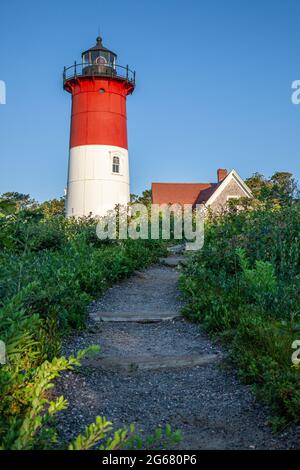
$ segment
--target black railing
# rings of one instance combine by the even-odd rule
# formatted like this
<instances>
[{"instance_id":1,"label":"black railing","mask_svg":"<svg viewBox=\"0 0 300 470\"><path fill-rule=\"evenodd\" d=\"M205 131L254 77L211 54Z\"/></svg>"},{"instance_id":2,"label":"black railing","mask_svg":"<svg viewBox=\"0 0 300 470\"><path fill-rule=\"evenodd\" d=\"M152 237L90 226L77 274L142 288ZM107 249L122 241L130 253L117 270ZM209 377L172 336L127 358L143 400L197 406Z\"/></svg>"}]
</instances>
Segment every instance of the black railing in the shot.
<instances>
[{"instance_id":1,"label":"black railing","mask_svg":"<svg viewBox=\"0 0 300 470\"><path fill-rule=\"evenodd\" d=\"M135 86L135 71L130 70L128 66L112 65L112 66L105 64L106 65L101 65L90 63L83 63L77 64L75 61L73 66L68 67L64 67L63 76L63 81L64 83L69 80L75 78L85 76L94 76L116 78L124 79L131 83Z\"/></svg>"}]
</instances>

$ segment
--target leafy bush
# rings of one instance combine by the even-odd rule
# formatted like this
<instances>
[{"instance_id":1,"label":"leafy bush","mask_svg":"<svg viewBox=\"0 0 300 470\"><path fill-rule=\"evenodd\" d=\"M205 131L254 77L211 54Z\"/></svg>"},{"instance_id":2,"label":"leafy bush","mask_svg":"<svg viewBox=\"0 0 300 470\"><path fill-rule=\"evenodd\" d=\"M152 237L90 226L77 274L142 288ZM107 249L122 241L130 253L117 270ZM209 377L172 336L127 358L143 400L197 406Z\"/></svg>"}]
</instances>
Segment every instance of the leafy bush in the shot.
<instances>
[{"instance_id":1,"label":"leafy bush","mask_svg":"<svg viewBox=\"0 0 300 470\"><path fill-rule=\"evenodd\" d=\"M299 244L300 222L300 202L287 205L263 205L239 212L230 211L221 217L210 219L206 225L204 248L195 255L183 274L180 281L181 288L188 301L185 311L187 316L193 320L202 323L209 332L220 335L229 347L232 360L238 365L240 376L248 383L252 384L262 400L272 406L274 412L279 418L274 421L277 426L287 422L298 422L300 414L300 371L291 367L292 342L300 336L300 248Z\"/></svg>"},{"instance_id":2,"label":"leafy bush","mask_svg":"<svg viewBox=\"0 0 300 470\"><path fill-rule=\"evenodd\" d=\"M128 240L108 242L99 240L96 236L95 223L91 218L76 221L62 217L59 203L42 207L26 207L0 218L0 338L6 345L7 363L0 366L0 449L43 449L59 445L52 423L56 413L68 405L62 396L53 402L49 399L48 392L53 380L62 371L79 365L83 352L76 357L59 357L61 338L72 328L84 328L87 304L95 297L101 295L108 286L138 269L144 268L165 253L165 246L159 241ZM69 449L83 449L92 447L102 440L111 429L111 424L99 416L95 423L87 427L85 434L69 445ZM103 446L112 449L125 445L134 437L130 430L118 430L112 437L108 436ZM166 437L177 439L178 435L166 429ZM27 194L21 200L29 204Z\"/></svg>"}]
</instances>

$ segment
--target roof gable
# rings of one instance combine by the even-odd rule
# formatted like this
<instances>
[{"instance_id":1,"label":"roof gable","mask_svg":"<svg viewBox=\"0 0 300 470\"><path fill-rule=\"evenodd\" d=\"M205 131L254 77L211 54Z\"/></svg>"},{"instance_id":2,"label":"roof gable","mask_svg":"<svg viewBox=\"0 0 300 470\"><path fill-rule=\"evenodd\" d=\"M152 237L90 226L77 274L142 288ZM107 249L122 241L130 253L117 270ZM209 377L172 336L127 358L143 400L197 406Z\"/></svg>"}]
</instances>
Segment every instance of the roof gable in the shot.
<instances>
[{"instance_id":1,"label":"roof gable","mask_svg":"<svg viewBox=\"0 0 300 470\"><path fill-rule=\"evenodd\" d=\"M229 183L233 180L236 182L245 194L245 198L246 197L252 198L253 197L252 193L250 189L234 169L222 180L222 181L215 190L210 196L207 200L206 203L207 206L211 205L224 190Z\"/></svg>"}]
</instances>

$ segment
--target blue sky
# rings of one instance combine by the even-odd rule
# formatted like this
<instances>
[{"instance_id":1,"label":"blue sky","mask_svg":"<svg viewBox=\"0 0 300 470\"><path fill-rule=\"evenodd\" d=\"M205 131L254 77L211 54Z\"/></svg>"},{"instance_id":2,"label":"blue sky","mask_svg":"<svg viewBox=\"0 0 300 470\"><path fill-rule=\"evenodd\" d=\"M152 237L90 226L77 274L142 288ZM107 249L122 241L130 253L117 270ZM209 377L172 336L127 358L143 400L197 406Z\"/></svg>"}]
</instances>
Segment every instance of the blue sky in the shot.
<instances>
[{"instance_id":1,"label":"blue sky","mask_svg":"<svg viewBox=\"0 0 300 470\"><path fill-rule=\"evenodd\" d=\"M300 2L296 0L162 0L66 1L29 1L3 0L0 7L1 20L0 37L1 62L0 79L7 83L7 105L0 105L0 193L13 190L28 193L40 201L62 195L66 184L71 100L69 94L63 91L61 74L64 65L71 65L81 52L94 44L99 28L105 45L118 53L118 62L137 70L137 88L133 95L128 97L128 126L132 192L139 193L150 186L152 181L202 182L215 181L217 167L235 168L244 178L257 171L269 176L276 171L291 171L300 180L300 107L291 103L291 82L300 78Z\"/></svg>"}]
</instances>

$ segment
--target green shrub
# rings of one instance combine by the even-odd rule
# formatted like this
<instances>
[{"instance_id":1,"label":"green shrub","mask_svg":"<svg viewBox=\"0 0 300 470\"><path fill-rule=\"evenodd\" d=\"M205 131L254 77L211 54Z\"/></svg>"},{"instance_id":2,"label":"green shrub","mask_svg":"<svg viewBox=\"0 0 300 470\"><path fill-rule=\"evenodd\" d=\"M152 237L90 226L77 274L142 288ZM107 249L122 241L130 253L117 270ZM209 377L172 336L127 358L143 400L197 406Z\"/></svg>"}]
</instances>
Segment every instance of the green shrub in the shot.
<instances>
[{"instance_id":1,"label":"green shrub","mask_svg":"<svg viewBox=\"0 0 300 470\"><path fill-rule=\"evenodd\" d=\"M277 427L285 422L299 422L300 410L300 377L299 370L291 367L291 344L300 335L300 252L299 240L300 226L300 203L296 202L285 207L265 206L239 212L230 212L220 217L209 220L206 224L204 248L196 253L182 275L180 281L181 289L188 301L184 311L189 318L200 323L211 333L218 334L225 339L232 360L238 367L241 378L248 383L253 385L260 398L271 407L278 418L274 419L274 426Z\"/></svg>"},{"instance_id":2,"label":"green shrub","mask_svg":"<svg viewBox=\"0 0 300 470\"><path fill-rule=\"evenodd\" d=\"M82 356L67 358L59 357L61 339L72 328L84 328L87 304L94 298L102 294L107 287L138 269L144 268L165 253L165 245L159 241L128 240L120 241L101 241L96 237L95 222L90 218L79 220L66 219L60 215L60 206L56 207L25 209L0 219L0 339L6 344L7 363L0 366L0 449L44 449L59 445L52 423L54 415L67 405L63 397L53 402L48 398L47 392L60 372L78 365ZM96 422L88 427L85 434L69 445L69 449L86 449L103 440L111 426L102 418L97 418ZM102 446L112 449L127 445L133 434L130 430L119 430L112 436L107 436ZM177 439L178 435L167 430L166 437Z\"/></svg>"}]
</instances>

